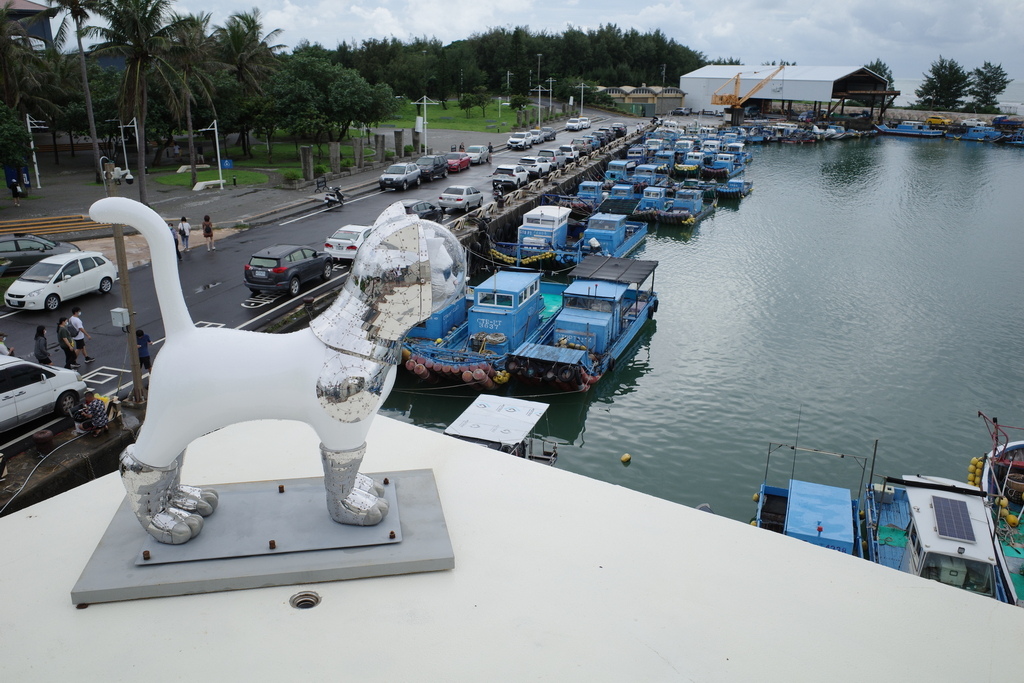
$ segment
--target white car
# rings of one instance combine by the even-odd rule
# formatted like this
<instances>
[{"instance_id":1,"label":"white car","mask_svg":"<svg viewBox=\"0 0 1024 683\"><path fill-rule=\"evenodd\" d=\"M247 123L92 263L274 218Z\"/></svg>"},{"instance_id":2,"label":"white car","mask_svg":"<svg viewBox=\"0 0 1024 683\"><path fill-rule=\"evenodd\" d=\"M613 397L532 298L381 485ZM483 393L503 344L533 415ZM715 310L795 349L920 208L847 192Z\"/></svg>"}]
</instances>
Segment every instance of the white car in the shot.
<instances>
[{"instance_id":1,"label":"white car","mask_svg":"<svg viewBox=\"0 0 1024 683\"><path fill-rule=\"evenodd\" d=\"M559 146L559 150L566 158L568 162L576 161L580 155L579 149L573 145L569 144L564 144Z\"/></svg>"},{"instance_id":2,"label":"white car","mask_svg":"<svg viewBox=\"0 0 1024 683\"><path fill-rule=\"evenodd\" d=\"M961 121L959 125L966 127L975 127L987 125L984 121L974 118L968 118Z\"/></svg>"},{"instance_id":3,"label":"white car","mask_svg":"<svg viewBox=\"0 0 1024 683\"><path fill-rule=\"evenodd\" d=\"M480 190L472 186L456 185L445 189L438 199L438 205L444 210L454 209L468 211L472 209L481 207L484 200L484 195Z\"/></svg>"},{"instance_id":4,"label":"white car","mask_svg":"<svg viewBox=\"0 0 1024 683\"><path fill-rule=\"evenodd\" d=\"M586 117L579 117L580 125L581 129L589 129L591 126L590 118Z\"/></svg>"},{"instance_id":5,"label":"white car","mask_svg":"<svg viewBox=\"0 0 1024 683\"><path fill-rule=\"evenodd\" d=\"M582 125L579 118L570 118L567 122L565 128L568 131L576 131L582 129Z\"/></svg>"},{"instance_id":6,"label":"white car","mask_svg":"<svg viewBox=\"0 0 1024 683\"><path fill-rule=\"evenodd\" d=\"M533 144L542 144L545 140L544 132L538 128L536 129L532 129L528 132L532 137Z\"/></svg>"},{"instance_id":7,"label":"white car","mask_svg":"<svg viewBox=\"0 0 1024 683\"><path fill-rule=\"evenodd\" d=\"M492 188L504 191L517 189L529 183L529 174L523 166L519 165L499 165L492 174Z\"/></svg>"},{"instance_id":8,"label":"white car","mask_svg":"<svg viewBox=\"0 0 1024 683\"><path fill-rule=\"evenodd\" d=\"M350 260L354 259L358 247L362 244L372 231L370 226L349 224L339 229L326 240L324 246L325 252L335 261Z\"/></svg>"},{"instance_id":9,"label":"white car","mask_svg":"<svg viewBox=\"0 0 1024 683\"><path fill-rule=\"evenodd\" d=\"M473 145L466 148L466 152L469 156L471 160L471 164L478 164L489 163L491 155L487 145Z\"/></svg>"},{"instance_id":10,"label":"white car","mask_svg":"<svg viewBox=\"0 0 1024 683\"><path fill-rule=\"evenodd\" d=\"M509 149L519 149L524 150L532 147L533 141L533 136L528 132L523 131L512 133L506 142Z\"/></svg>"},{"instance_id":11,"label":"white car","mask_svg":"<svg viewBox=\"0 0 1024 683\"><path fill-rule=\"evenodd\" d=\"M542 157L534 156L527 156L519 159L519 163L527 172L531 178L539 178L549 174L552 168L551 163Z\"/></svg>"},{"instance_id":12,"label":"white car","mask_svg":"<svg viewBox=\"0 0 1024 683\"><path fill-rule=\"evenodd\" d=\"M117 268L100 252L83 251L60 254L45 258L29 268L9 286L4 298L7 306L16 309L55 311L61 302L90 292L109 293L117 276Z\"/></svg>"},{"instance_id":13,"label":"white car","mask_svg":"<svg viewBox=\"0 0 1024 683\"><path fill-rule=\"evenodd\" d=\"M75 371L55 366L43 366L12 356L0 356L0 431L10 429L35 418L56 412L67 416L87 389L81 375Z\"/></svg>"},{"instance_id":14,"label":"white car","mask_svg":"<svg viewBox=\"0 0 1024 683\"><path fill-rule=\"evenodd\" d=\"M556 148L557 149L543 149L538 151L536 155L537 156L550 162L553 170L563 168L567 162L567 159L565 155L561 150Z\"/></svg>"}]
</instances>

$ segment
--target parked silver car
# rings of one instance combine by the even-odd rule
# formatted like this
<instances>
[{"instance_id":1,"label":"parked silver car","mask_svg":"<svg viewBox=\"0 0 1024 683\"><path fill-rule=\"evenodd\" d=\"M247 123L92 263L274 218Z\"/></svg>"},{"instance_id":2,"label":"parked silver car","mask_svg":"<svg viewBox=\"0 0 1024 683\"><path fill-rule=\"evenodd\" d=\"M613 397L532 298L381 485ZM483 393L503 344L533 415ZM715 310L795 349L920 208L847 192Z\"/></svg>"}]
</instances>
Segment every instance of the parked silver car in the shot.
<instances>
[{"instance_id":1,"label":"parked silver car","mask_svg":"<svg viewBox=\"0 0 1024 683\"><path fill-rule=\"evenodd\" d=\"M414 163L400 163L389 166L379 179L379 186L382 191L387 189L406 190L411 186L418 187L421 182L421 171L419 166Z\"/></svg>"},{"instance_id":2,"label":"parked silver car","mask_svg":"<svg viewBox=\"0 0 1024 683\"><path fill-rule=\"evenodd\" d=\"M438 199L438 205L444 210L458 210L467 211L481 207L484 201L484 194L474 186L456 185L445 189Z\"/></svg>"},{"instance_id":3,"label":"parked silver car","mask_svg":"<svg viewBox=\"0 0 1024 683\"><path fill-rule=\"evenodd\" d=\"M511 134L507 141L507 145L509 149L516 149L523 150L531 148L533 144L533 136L528 132L520 131Z\"/></svg>"},{"instance_id":4,"label":"parked silver car","mask_svg":"<svg viewBox=\"0 0 1024 683\"><path fill-rule=\"evenodd\" d=\"M0 356L0 431L10 429L41 416L56 412L68 416L87 388L82 376L73 370L52 366L43 366L12 356Z\"/></svg>"},{"instance_id":5,"label":"parked silver car","mask_svg":"<svg viewBox=\"0 0 1024 683\"><path fill-rule=\"evenodd\" d=\"M472 145L466 148L466 152L470 157L472 164L478 164L489 163L491 158L491 154L487 145Z\"/></svg>"}]
</instances>

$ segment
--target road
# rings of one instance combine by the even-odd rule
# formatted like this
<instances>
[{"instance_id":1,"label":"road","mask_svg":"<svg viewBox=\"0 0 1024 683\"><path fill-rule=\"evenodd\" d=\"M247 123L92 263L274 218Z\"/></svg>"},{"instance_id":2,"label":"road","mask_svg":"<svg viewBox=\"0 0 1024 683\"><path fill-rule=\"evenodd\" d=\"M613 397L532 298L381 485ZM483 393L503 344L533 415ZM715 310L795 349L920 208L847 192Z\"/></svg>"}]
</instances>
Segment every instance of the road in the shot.
<instances>
[{"instance_id":1,"label":"road","mask_svg":"<svg viewBox=\"0 0 1024 683\"><path fill-rule=\"evenodd\" d=\"M217 250L208 253L197 230L193 230L193 248L184 254L179 270L185 300L196 325L255 330L297 306L297 301L285 295L264 294L253 296L243 282L242 268L254 252L275 244L297 244L322 249L325 239L344 224L370 225L385 208L395 201L412 198L434 200L450 184L474 185L490 198L490 170L495 164L516 161L523 153L511 151L495 154L491 165L473 166L461 172L408 191L374 191L348 200L343 208L330 210L317 209L281 222L247 229L217 242ZM5 331L20 357L30 358L36 325L46 325L54 362L63 365L63 355L56 346L56 325L59 316L69 316L73 305L82 308L82 319L92 339L86 345L95 362L83 365L81 370L90 388L107 395L124 395L131 382L127 333L112 324L110 310L121 306L120 288L116 286L109 295L89 294L63 303L57 313L0 308L0 330ZM165 336L149 265L134 268L129 274L137 328L144 329L153 341L152 352L156 357ZM28 424L0 435L0 451L14 451L40 429L66 426L51 416ZM299 298L341 286L349 265L336 264L332 280L303 290Z\"/></svg>"}]
</instances>

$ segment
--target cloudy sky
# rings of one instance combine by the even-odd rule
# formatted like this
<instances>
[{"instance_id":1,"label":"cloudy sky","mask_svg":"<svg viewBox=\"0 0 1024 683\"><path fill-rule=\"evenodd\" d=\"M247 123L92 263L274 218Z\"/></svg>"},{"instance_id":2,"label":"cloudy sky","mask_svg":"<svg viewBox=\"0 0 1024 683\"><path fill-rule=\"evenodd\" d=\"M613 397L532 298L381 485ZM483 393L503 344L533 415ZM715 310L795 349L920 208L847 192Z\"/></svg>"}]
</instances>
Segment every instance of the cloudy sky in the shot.
<instances>
[{"instance_id":1,"label":"cloudy sky","mask_svg":"<svg viewBox=\"0 0 1024 683\"><path fill-rule=\"evenodd\" d=\"M673 0L575 0L496 2L468 0L222 0L214 4L197 0L177 0L173 7L180 12L212 11L215 25L221 23L230 13L260 8L266 29L282 28L280 43L292 46L304 39L332 48L341 42L358 43L364 39L395 37L403 41L426 35L446 43L495 27L527 26L533 31L562 32L568 25L587 30L607 23L644 32L656 29L710 58L734 56L750 66L783 59L802 65L857 66L878 58L888 64L895 78L920 78L940 56L956 61L969 71L987 61L1002 65L1010 77L1024 81L1024 4L1019 0L861 0L849 3L739 0L698 4Z\"/></svg>"}]
</instances>

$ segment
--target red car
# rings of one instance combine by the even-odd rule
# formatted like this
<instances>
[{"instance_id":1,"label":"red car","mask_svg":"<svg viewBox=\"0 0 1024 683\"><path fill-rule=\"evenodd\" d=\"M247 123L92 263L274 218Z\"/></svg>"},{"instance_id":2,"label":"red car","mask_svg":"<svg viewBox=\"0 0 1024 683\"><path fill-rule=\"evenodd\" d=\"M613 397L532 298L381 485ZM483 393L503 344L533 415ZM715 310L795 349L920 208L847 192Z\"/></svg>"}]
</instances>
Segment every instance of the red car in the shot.
<instances>
[{"instance_id":1,"label":"red car","mask_svg":"<svg viewBox=\"0 0 1024 683\"><path fill-rule=\"evenodd\" d=\"M464 152L453 152L445 155L449 172L460 172L461 170L470 168L471 162L470 156Z\"/></svg>"}]
</instances>

